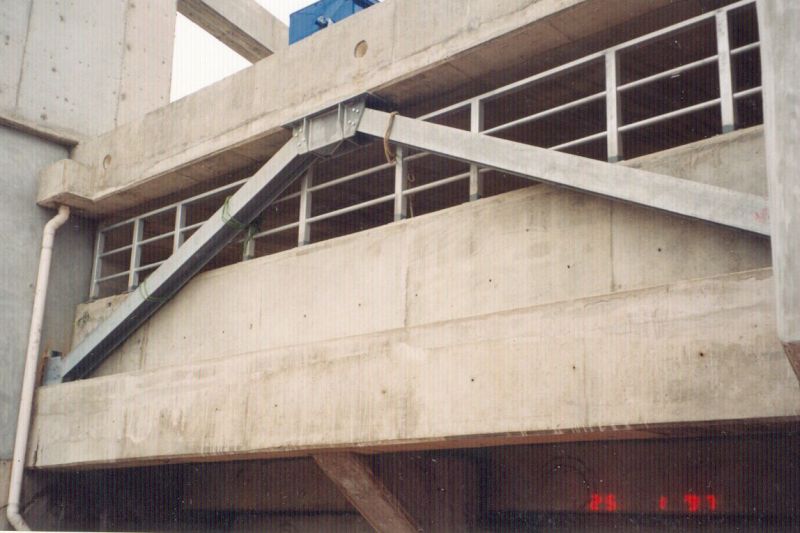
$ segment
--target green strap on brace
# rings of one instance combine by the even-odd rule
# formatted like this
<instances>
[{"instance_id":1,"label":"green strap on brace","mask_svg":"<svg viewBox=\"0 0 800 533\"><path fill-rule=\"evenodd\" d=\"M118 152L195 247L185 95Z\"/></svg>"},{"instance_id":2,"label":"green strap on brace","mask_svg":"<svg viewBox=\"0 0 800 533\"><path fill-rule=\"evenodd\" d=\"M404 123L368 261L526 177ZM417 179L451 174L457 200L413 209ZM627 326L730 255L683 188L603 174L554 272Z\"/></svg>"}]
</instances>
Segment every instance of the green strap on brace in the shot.
<instances>
[{"instance_id":1,"label":"green strap on brace","mask_svg":"<svg viewBox=\"0 0 800 533\"><path fill-rule=\"evenodd\" d=\"M223 222L226 226L231 227L235 229L240 231L247 228L247 224L244 224L237 220L232 216L230 214L230 210L229 203L231 196L226 197L222 210L221 217Z\"/></svg>"},{"instance_id":2,"label":"green strap on brace","mask_svg":"<svg viewBox=\"0 0 800 533\"><path fill-rule=\"evenodd\" d=\"M165 302L169 299L165 298L153 297L149 295L146 286L146 282L142 282L138 287L138 291L145 301L152 302Z\"/></svg>"}]
</instances>

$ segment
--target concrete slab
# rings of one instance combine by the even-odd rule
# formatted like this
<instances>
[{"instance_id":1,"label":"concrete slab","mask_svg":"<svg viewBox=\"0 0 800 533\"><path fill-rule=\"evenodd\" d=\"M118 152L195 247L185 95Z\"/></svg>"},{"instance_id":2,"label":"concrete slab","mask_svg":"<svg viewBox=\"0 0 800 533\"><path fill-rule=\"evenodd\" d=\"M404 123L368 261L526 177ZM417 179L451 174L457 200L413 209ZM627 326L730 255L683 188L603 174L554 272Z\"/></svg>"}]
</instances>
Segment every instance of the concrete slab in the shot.
<instances>
[{"instance_id":1,"label":"concrete slab","mask_svg":"<svg viewBox=\"0 0 800 533\"><path fill-rule=\"evenodd\" d=\"M428 335L460 340L434 349L416 342L417 329L408 330L408 342L391 342L378 349L364 342L357 350L340 351L322 344L303 345L292 357L266 351L39 388L28 463L37 468L243 458L335 449L430 446L457 447L476 442L501 444L514 441L513 435L532 440L554 434L570 435L598 428L640 431L679 424L749 423L800 418L800 388L775 336L771 270L764 269L451 321L428 326ZM492 340L477 340L480 334L466 332L491 332Z\"/></svg>"}]
</instances>

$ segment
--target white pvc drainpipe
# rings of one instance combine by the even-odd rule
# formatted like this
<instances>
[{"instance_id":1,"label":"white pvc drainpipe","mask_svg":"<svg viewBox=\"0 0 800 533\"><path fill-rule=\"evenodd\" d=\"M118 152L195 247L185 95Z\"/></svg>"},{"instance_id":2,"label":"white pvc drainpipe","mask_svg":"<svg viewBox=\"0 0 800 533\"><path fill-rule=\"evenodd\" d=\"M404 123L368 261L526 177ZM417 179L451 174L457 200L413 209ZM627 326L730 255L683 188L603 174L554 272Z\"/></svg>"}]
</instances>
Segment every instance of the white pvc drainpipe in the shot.
<instances>
[{"instance_id":1,"label":"white pvc drainpipe","mask_svg":"<svg viewBox=\"0 0 800 533\"><path fill-rule=\"evenodd\" d=\"M35 387L41 337L54 238L57 229L67 221L70 211L68 206L61 206L56 216L47 222L44 229L36 284L23 379L16 436L11 471L7 512L8 521L17 530L31 530L20 513L21 492Z\"/></svg>"}]
</instances>

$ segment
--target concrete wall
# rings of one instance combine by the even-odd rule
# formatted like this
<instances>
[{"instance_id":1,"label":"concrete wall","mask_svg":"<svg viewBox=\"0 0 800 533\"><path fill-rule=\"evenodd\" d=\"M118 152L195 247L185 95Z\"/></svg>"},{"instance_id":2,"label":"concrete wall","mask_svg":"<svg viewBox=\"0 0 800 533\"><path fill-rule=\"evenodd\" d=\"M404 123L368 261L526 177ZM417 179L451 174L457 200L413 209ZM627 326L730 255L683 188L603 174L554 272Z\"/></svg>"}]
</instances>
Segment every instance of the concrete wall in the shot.
<instances>
[{"instance_id":1,"label":"concrete wall","mask_svg":"<svg viewBox=\"0 0 800 533\"><path fill-rule=\"evenodd\" d=\"M0 233L3 237L3 251L0 255L0 365L0 498L0 507L5 500L7 487L6 469L11 465L3 460L11 458L17 420L18 406L43 226L56 213L35 206L38 173L45 166L67 155L65 148L23 133L0 126L0 158L2 170L0 176L3 204L0 214ZM72 309L88 295L94 226L84 219L73 217L59 231L56 238L42 341L42 350L68 351L72 332Z\"/></svg>"},{"instance_id":2,"label":"concrete wall","mask_svg":"<svg viewBox=\"0 0 800 533\"><path fill-rule=\"evenodd\" d=\"M168 103L176 11L174 2L158 0L105 0L101 2L42 0L15 0L0 3L0 64L4 65L0 73L0 116L7 120L81 136L100 134Z\"/></svg>"},{"instance_id":3,"label":"concrete wall","mask_svg":"<svg viewBox=\"0 0 800 533\"><path fill-rule=\"evenodd\" d=\"M0 233L5 241L0 260L0 374L0 507L6 499L8 461L12 454L22 376L42 230L54 213L36 206L39 173L51 163L70 157L69 150L44 138L75 139L104 132L169 102L169 95L175 13L174 2L159 0L12 0L0 2L0 184L4 206L0 212ZM88 295L94 227L91 223L74 215L57 234L41 350L69 351L74 307Z\"/></svg>"}]
</instances>

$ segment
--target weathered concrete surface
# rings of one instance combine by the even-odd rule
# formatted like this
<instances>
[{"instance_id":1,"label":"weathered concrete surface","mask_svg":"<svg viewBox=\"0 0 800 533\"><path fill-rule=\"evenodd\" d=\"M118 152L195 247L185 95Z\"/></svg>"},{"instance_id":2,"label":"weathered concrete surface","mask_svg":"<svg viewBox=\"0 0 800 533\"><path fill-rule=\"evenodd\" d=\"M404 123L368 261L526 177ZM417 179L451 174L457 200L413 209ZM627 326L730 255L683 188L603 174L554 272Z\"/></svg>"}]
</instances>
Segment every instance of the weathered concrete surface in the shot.
<instances>
[{"instance_id":1,"label":"weathered concrete surface","mask_svg":"<svg viewBox=\"0 0 800 533\"><path fill-rule=\"evenodd\" d=\"M785 345L787 354L800 380L800 239L800 173L800 73L797 68L800 27L800 3L784 0L769 1L759 0L758 5L759 25L762 42L762 53L766 149L772 234L772 250L777 296L777 324L779 336Z\"/></svg>"},{"instance_id":2,"label":"weathered concrete surface","mask_svg":"<svg viewBox=\"0 0 800 533\"><path fill-rule=\"evenodd\" d=\"M175 5L159 0L118 0L98 2L59 2L55 0L14 0L0 4L0 33L6 40L0 48L0 63L4 64L0 77L0 113L7 123L19 123L59 132L66 137L80 137L99 134L168 103L175 16Z\"/></svg>"},{"instance_id":3,"label":"weathered concrete surface","mask_svg":"<svg viewBox=\"0 0 800 533\"><path fill-rule=\"evenodd\" d=\"M72 157L94 171L92 212L110 212L109 201L114 197L130 206L188 187L198 182L265 160L287 139L282 126L302 116L361 93L372 92L400 107L470 88L475 92L487 89L486 77L515 65L524 65L526 59L669 4L667 0L641 2L634 0L516 0L490 4L481 0L455 1L402 0L387 1L316 34L236 74L113 131L78 145ZM39 195L41 205L70 200L57 194ZM352 50L362 39L369 46L366 55L357 58Z\"/></svg>"},{"instance_id":4,"label":"weathered concrete surface","mask_svg":"<svg viewBox=\"0 0 800 533\"><path fill-rule=\"evenodd\" d=\"M620 164L671 176L680 177L745 193L767 197L767 186L763 126L755 126L655 153L619 163Z\"/></svg>"},{"instance_id":5,"label":"weathered concrete surface","mask_svg":"<svg viewBox=\"0 0 800 533\"><path fill-rule=\"evenodd\" d=\"M234 2L227 0L178 0L177 5L178 11L248 60L255 62L287 47L288 43L288 27L270 13L254 0L238 0Z\"/></svg>"},{"instance_id":6,"label":"weathered concrete surface","mask_svg":"<svg viewBox=\"0 0 800 533\"><path fill-rule=\"evenodd\" d=\"M4 162L0 182L3 192L4 206L0 214L0 232L3 236L3 252L0 256L0 328L0 360L3 370L0 374L0 458L11 458L24 361L42 234L45 223L54 215L51 211L35 207L36 176L43 167L65 156L66 150L62 147L0 126L0 160ZM71 316L75 305L87 297L94 227L85 220L73 216L59 231L56 237L42 343L42 350L57 350L65 352L69 350L72 332Z\"/></svg>"},{"instance_id":7,"label":"weathered concrete surface","mask_svg":"<svg viewBox=\"0 0 800 533\"><path fill-rule=\"evenodd\" d=\"M365 334L546 303L769 266L769 240L740 232L544 186L537 186L360 233L200 275L105 362L96 375L154 368L258 350ZM646 169L665 170L683 178L717 182L723 186L754 192L764 188L763 139L759 129L724 136L629 162ZM123 296L80 306L76 313L75 344L97 325ZM218 302L220 313L210 317L203 302Z\"/></svg>"},{"instance_id":8,"label":"weathered concrete surface","mask_svg":"<svg viewBox=\"0 0 800 533\"><path fill-rule=\"evenodd\" d=\"M434 444L455 448L480 438L483 443L508 441L510 434L529 437L602 428L644 429L676 424L799 419L800 389L775 335L771 272L767 269L556 303L428 325L387 334L247 354L39 388L29 464L39 468L168 460L218 459L341 448Z\"/></svg>"},{"instance_id":9,"label":"weathered concrete surface","mask_svg":"<svg viewBox=\"0 0 800 533\"><path fill-rule=\"evenodd\" d=\"M0 509L5 509L8 502L8 497L10 474L12 461L8 460L0 460ZM0 529L7 530L11 527L7 519L6 513L0 513Z\"/></svg>"}]
</instances>

